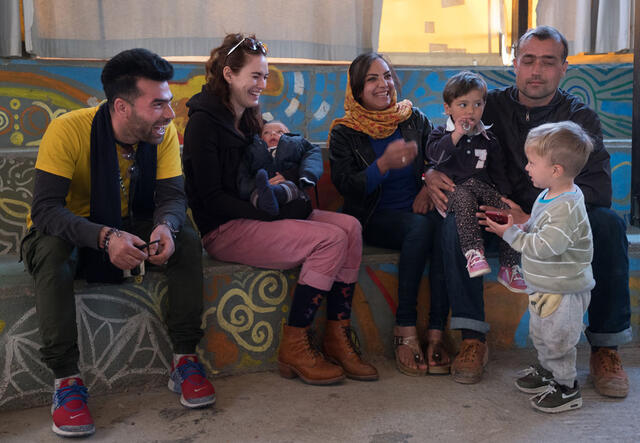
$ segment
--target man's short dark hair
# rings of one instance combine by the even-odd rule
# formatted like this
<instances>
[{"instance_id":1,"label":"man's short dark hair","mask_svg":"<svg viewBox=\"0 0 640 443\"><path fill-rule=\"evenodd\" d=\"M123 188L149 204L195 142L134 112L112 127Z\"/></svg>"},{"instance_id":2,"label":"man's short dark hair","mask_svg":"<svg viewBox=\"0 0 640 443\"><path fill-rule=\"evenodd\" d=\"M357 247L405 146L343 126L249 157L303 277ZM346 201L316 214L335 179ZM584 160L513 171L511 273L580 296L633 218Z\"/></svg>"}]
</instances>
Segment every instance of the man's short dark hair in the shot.
<instances>
[{"instance_id":1,"label":"man's short dark hair","mask_svg":"<svg viewBox=\"0 0 640 443\"><path fill-rule=\"evenodd\" d=\"M138 48L122 51L106 62L101 75L101 80L106 97L110 106L112 106L115 99L119 97L132 101L139 95L136 83L139 77L161 82L170 80L173 76L174 71L172 65L161 57L146 49Z\"/></svg>"},{"instance_id":2,"label":"man's short dark hair","mask_svg":"<svg viewBox=\"0 0 640 443\"><path fill-rule=\"evenodd\" d=\"M516 59L518 56L519 48L527 41L533 38L540 40L552 39L563 44L562 62L564 63L568 55L568 43L566 39L557 29L550 26L538 26L538 27L530 29L519 38L516 48L515 55Z\"/></svg>"},{"instance_id":3,"label":"man's short dark hair","mask_svg":"<svg viewBox=\"0 0 640 443\"><path fill-rule=\"evenodd\" d=\"M461 71L448 80L443 90L443 99L446 104L449 105L457 98L467 94L473 90L478 90L482 92L483 100L486 101L487 95L487 84L479 75L469 71Z\"/></svg>"}]
</instances>

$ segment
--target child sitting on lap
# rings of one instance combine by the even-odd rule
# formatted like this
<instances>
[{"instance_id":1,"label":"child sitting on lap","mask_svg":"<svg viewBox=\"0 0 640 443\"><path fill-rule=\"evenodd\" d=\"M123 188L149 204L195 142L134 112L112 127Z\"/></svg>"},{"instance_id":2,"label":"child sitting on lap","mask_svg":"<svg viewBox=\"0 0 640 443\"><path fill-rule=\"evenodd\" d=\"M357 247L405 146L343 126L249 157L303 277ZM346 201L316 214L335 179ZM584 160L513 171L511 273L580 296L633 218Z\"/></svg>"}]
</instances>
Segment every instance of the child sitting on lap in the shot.
<instances>
[{"instance_id":1,"label":"child sitting on lap","mask_svg":"<svg viewBox=\"0 0 640 443\"><path fill-rule=\"evenodd\" d=\"M440 126L431 132L427 145L427 157L434 168L446 174L456 184L454 192L444 192L448 199L447 213L454 213L461 249L467 260L467 269L471 278L481 276L490 272L490 267L485 257L482 230L477 221L476 215L479 205L486 205L504 209L509 208L501 199L502 195L509 195L511 187L506 174L506 163L502 149L495 137L481 121L487 95L487 85L481 77L469 71L464 71L455 75L447 81L443 91L445 113L449 116L446 126ZM500 268L497 280L513 292L527 292L520 268L520 255L501 240L500 245Z\"/></svg>"},{"instance_id":2,"label":"child sitting on lap","mask_svg":"<svg viewBox=\"0 0 640 443\"><path fill-rule=\"evenodd\" d=\"M241 164L238 173L238 188L240 197L250 201L256 207L267 212L272 215L277 215L281 205L296 199L308 199L303 189L310 186L315 186L323 171L322 158L320 148L298 135L289 133L288 129L282 122L272 121L264 124L260 140L257 136L249 147Z\"/></svg>"},{"instance_id":3,"label":"child sitting on lap","mask_svg":"<svg viewBox=\"0 0 640 443\"><path fill-rule=\"evenodd\" d=\"M530 291L529 300L529 333L538 353L538 363L525 370L523 376L516 381L516 386L523 392L538 394L530 400L533 407L544 412L554 413L580 408L582 404L581 394L576 377L576 347L583 329L583 318L590 301L590 291L595 285L592 271L593 245L591 229L582 192L574 183L575 176L581 171L593 149L592 141L579 125L567 121L542 125L531 130L525 142L525 151L528 161L526 168L535 187L544 189L535 200L529 220L521 227L513 224L513 217L509 215L507 224L499 224L487 219L487 230L500 236L522 254L522 263L525 280Z\"/></svg>"}]
</instances>

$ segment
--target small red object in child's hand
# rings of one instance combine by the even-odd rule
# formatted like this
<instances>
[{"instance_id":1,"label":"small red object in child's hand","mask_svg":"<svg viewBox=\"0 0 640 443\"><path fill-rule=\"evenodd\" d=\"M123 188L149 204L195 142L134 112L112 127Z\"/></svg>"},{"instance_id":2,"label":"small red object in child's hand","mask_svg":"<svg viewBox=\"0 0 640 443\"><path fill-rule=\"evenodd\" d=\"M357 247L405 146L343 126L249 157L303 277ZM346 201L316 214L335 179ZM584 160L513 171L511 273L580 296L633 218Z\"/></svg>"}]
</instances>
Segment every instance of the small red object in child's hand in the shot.
<instances>
[{"instance_id":1,"label":"small red object in child's hand","mask_svg":"<svg viewBox=\"0 0 640 443\"><path fill-rule=\"evenodd\" d=\"M507 224L508 222L508 215L495 211L487 210L489 211L485 211L485 215L489 218L495 222L499 224Z\"/></svg>"}]
</instances>

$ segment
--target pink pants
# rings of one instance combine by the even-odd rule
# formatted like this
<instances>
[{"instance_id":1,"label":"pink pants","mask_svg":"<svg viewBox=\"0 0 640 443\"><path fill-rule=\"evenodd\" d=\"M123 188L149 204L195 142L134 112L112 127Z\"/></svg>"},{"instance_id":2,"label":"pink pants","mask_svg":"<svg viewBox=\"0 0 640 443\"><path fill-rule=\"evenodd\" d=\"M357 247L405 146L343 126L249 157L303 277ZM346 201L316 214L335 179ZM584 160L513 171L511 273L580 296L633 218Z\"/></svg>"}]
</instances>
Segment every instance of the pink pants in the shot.
<instances>
[{"instance_id":1,"label":"pink pants","mask_svg":"<svg viewBox=\"0 0 640 443\"><path fill-rule=\"evenodd\" d=\"M306 220L289 219L267 222L245 219L232 220L203 236L203 245L208 254L215 259L269 269L286 269L302 265L298 282L326 291L330 290L334 281L353 283L357 281L362 254L362 241L361 226L358 220L351 216L339 213L320 210L314 210Z\"/></svg>"}]
</instances>

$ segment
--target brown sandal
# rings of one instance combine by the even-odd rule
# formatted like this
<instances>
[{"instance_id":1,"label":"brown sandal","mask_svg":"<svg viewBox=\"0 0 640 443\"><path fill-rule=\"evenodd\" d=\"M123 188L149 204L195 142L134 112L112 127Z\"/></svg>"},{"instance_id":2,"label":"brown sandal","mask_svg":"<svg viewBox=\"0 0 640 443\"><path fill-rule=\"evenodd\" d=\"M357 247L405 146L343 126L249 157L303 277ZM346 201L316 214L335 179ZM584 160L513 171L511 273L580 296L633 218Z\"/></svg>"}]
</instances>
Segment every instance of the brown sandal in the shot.
<instances>
[{"instance_id":1,"label":"brown sandal","mask_svg":"<svg viewBox=\"0 0 640 443\"><path fill-rule=\"evenodd\" d=\"M398 349L401 346L408 346L413 351L415 364L425 364L424 358L420 350L420 343L417 336L404 336L394 335L394 345L396 365L398 370L402 373L409 376L422 376L426 374L428 369L421 369L417 367L412 367L404 364L400 359Z\"/></svg>"},{"instance_id":2,"label":"brown sandal","mask_svg":"<svg viewBox=\"0 0 640 443\"><path fill-rule=\"evenodd\" d=\"M427 349L426 349L428 368L427 373L433 375L444 375L450 373L451 360L443 345L442 337L443 333L439 330L428 330L427 335Z\"/></svg>"}]
</instances>

